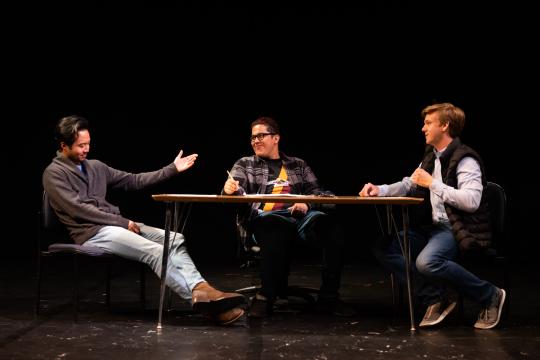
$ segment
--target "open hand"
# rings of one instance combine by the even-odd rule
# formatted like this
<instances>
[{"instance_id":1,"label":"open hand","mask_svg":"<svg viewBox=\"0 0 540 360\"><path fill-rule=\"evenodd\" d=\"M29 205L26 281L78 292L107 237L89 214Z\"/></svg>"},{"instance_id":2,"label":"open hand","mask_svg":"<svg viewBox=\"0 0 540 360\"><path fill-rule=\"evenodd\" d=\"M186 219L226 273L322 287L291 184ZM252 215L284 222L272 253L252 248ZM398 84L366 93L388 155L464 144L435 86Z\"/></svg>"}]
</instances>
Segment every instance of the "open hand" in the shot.
<instances>
[{"instance_id":1,"label":"open hand","mask_svg":"<svg viewBox=\"0 0 540 360\"><path fill-rule=\"evenodd\" d=\"M176 167L178 172L181 172L186 170L190 168L194 163L198 156L198 154L192 154L185 157L182 157L183 152L181 149L177 157L175 158L174 163Z\"/></svg>"}]
</instances>

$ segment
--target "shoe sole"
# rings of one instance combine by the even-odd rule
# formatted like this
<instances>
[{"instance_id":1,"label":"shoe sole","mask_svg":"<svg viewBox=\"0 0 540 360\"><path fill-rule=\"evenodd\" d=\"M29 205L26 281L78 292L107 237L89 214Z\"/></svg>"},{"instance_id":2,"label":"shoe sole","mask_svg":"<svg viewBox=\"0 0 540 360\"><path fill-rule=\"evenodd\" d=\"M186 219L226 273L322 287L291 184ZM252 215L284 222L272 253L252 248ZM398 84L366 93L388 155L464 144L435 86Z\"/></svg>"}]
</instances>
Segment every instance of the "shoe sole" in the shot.
<instances>
[{"instance_id":1,"label":"shoe sole","mask_svg":"<svg viewBox=\"0 0 540 360\"><path fill-rule=\"evenodd\" d=\"M225 322L218 322L220 326L221 325L227 325L231 324L236 321L240 319L245 313L245 312L242 308L242 310L238 316Z\"/></svg>"},{"instance_id":2,"label":"shoe sole","mask_svg":"<svg viewBox=\"0 0 540 360\"><path fill-rule=\"evenodd\" d=\"M230 297L207 302L196 302L193 306L193 311L206 315L216 315L222 313L240 305L245 304L245 297L241 295L239 296Z\"/></svg>"},{"instance_id":3,"label":"shoe sole","mask_svg":"<svg viewBox=\"0 0 540 360\"><path fill-rule=\"evenodd\" d=\"M504 305L506 296L506 292L504 289L500 289L502 293L502 297L498 310L498 314L497 319L494 324L491 325L486 327L480 327L475 324L474 328L484 330L491 329L497 326L500 321L501 317L502 310Z\"/></svg>"},{"instance_id":4,"label":"shoe sole","mask_svg":"<svg viewBox=\"0 0 540 360\"><path fill-rule=\"evenodd\" d=\"M419 327L429 327L434 326L442 322L446 317L449 314L453 311L457 304L456 302L451 302L447 307L435 321L429 322L424 322L422 321L419 325Z\"/></svg>"}]
</instances>

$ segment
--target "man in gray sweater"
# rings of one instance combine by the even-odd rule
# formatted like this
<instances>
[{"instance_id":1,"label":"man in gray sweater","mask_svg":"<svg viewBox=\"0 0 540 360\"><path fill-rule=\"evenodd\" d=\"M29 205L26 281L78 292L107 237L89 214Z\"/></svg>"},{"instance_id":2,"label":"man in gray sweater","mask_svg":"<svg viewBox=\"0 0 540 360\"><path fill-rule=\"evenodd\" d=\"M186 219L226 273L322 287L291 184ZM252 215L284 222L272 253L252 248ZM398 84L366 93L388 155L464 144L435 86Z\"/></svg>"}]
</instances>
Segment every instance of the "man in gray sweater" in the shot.
<instances>
[{"instance_id":1,"label":"man in gray sweater","mask_svg":"<svg viewBox=\"0 0 540 360\"><path fill-rule=\"evenodd\" d=\"M116 255L148 264L157 275L161 275L164 230L135 222L122 216L118 208L106 200L107 189L136 190L162 182L191 167L197 159L197 153L182 158L182 150L172 163L157 171L134 174L112 168L100 161L86 159L90 149L90 134L87 120L79 116L70 116L60 119L55 130L55 136L60 149L50 165L43 172L43 187L49 197L50 204L60 220L66 227L73 241L84 246L96 246ZM200 312L208 318L221 324L229 324L241 318L244 312L239 306L245 301L241 294L222 292L212 287L200 274L186 250L184 236L179 233L171 233L171 247L167 273L166 284L182 298L192 302L194 310Z\"/></svg>"}]
</instances>

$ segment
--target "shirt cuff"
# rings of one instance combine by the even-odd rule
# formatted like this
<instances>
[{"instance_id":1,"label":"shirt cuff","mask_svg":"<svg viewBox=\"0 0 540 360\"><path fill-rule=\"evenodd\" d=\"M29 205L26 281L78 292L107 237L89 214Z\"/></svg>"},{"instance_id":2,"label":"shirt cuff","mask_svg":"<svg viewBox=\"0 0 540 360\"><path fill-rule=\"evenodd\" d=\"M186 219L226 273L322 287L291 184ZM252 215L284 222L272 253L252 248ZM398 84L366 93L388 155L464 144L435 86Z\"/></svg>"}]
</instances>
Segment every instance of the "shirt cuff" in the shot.
<instances>
[{"instance_id":1,"label":"shirt cuff","mask_svg":"<svg viewBox=\"0 0 540 360\"><path fill-rule=\"evenodd\" d=\"M443 191L444 191L445 184L441 181L437 179L433 179L431 184L429 187L430 191L439 196L441 196Z\"/></svg>"}]
</instances>

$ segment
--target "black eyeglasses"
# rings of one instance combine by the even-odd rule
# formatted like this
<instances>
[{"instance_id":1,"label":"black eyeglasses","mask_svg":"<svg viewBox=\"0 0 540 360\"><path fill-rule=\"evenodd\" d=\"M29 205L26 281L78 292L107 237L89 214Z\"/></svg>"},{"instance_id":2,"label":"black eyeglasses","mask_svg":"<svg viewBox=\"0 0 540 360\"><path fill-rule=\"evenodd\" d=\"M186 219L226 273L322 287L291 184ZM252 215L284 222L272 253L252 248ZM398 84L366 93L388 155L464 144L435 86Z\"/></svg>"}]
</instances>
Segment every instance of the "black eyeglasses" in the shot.
<instances>
[{"instance_id":1,"label":"black eyeglasses","mask_svg":"<svg viewBox=\"0 0 540 360\"><path fill-rule=\"evenodd\" d=\"M264 136L271 135L275 135L275 133L259 133L257 134L251 135L250 140L251 138L251 142L254 142L256 140L261 141L266 137Z\"/></svg>"}]
</instances>

